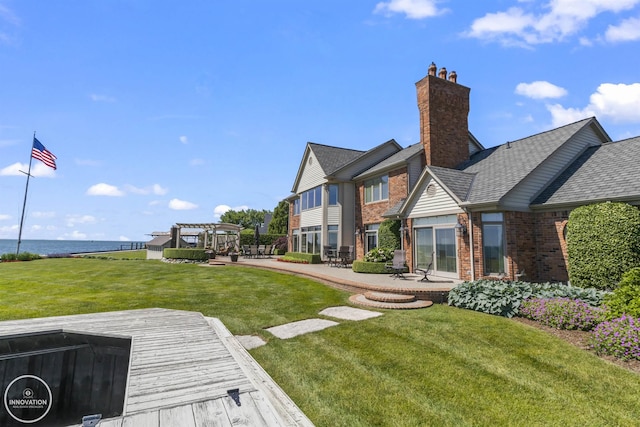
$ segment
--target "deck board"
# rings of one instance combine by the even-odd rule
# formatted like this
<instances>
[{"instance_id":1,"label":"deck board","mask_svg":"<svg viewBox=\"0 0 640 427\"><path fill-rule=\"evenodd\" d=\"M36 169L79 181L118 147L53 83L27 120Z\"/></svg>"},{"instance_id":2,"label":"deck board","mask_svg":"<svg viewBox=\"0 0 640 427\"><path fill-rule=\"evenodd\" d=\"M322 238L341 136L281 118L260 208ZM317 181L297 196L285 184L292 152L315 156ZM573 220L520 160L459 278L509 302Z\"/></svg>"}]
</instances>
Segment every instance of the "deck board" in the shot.
<instances>
[{"instance_id":1,"label":"deck board","mask_svg":"<svg viewBox=\"0 0 640 427\"><path fill-rule=\"evenodd\" d=\"M130 364L123 416L102 421L98 426L113 427L183 427L226 427L238 425L267 426L313 426L296 406L283 394L274 398L273 390L278 388L274 382L266 387L264 376L254 378L253 374L262 368L247 368L248 364L257 364L239 345L219 320L205 317L200 313L155 308L149 309L6 321L0 322L0 335L12 335L21 333L60 330L126 337L132 338ZM238 407L226 392L238 388L242 405Z\"/></svg>"}]
</instances>

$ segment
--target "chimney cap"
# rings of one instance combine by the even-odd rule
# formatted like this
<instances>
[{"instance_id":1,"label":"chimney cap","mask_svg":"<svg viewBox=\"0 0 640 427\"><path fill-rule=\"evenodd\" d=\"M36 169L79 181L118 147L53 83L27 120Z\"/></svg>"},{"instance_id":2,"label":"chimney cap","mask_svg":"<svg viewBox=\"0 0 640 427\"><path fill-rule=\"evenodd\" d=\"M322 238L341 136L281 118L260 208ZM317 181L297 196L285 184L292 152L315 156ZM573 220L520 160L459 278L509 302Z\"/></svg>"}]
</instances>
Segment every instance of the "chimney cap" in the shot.
<instances>
[{"instance_id":1,"label":"chimney cap","mask_svg":"<svg viewBox=\"0 0 640 427\"><path fill-rule=\"evenodd\" d=\"M437 67L435 63L433 62L432 62L428 69L428 75L434 76L436 75Z\"/></svg>"},{"instance_id":2,"label":"chimney cap","mask_svg":"<svg viewBox=\"0 0 640 427\"><path fill-rule=\"evenodd\" d=\"M446 79L447 75L447 72L446 67L442 67L439 72L439 77L443 79Z\"/></svg>"}]
</instances>

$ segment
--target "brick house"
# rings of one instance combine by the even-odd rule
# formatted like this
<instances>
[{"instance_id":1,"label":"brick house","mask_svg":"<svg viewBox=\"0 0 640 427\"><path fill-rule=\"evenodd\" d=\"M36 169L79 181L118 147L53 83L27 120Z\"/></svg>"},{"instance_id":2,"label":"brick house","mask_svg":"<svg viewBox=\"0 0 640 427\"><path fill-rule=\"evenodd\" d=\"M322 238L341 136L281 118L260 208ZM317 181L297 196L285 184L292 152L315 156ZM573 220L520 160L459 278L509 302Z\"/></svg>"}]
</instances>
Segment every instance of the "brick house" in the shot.
<instances>
[{"instance_id":1,"label":"brick house","mask_svg":"<svg viewBox=\"0 0 640 427\"><path fill-rule=\"evenodd\" d=\"M402 246L411 270L425 266L433 259L435 275L466 280L495 275L503 275L512 279L525 275L528 280L568 280L565 228L570 210L582 205L605 201L621 201L640 206L640 137L613 142L595 118L589 118L539 134L486 149L468 131L469 95L470 89L457 83L457 75L442 68L436 77L436 66L432 63L426 76L416 84L420 122L420 142L403 149L393 139L366 152L308 143L290 197L290 251L321 253L323 245L338 246L353 245L360 260L368 250L377 247L377 231L382 220L393 219L401 221Z\"/></svg>"}]
</instances>

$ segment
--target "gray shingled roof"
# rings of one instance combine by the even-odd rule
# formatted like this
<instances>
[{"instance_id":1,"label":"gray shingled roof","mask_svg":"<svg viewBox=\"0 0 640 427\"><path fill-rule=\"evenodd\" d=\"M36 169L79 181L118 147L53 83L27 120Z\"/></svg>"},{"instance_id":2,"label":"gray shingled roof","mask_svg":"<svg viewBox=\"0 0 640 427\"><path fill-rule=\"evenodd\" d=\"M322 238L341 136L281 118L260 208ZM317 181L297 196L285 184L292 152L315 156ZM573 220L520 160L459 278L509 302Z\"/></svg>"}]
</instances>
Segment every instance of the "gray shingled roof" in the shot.
<instances>
[{"instance_id":1,"label":"gray shingled roof","mask_svg":"<svg viewBox=\"0 0 640 427\"><path fill-rule=\"evenodd\" d=\"M384 217L395 217L401 214L401 208L402 208L404 204L406 199L404 198L403 198L381 215Z\"/></svg>"},{"instance_id":2,"label":"gray shingled roof","mask_svg":"<svg viewBox=\"0 0 640 427\"><path fill-rule=\"evenodd\" d=\"M422 152L424 149L422 143L418 143L405 148L382 161L371 168L353 177L356 181L362 177L371 175L402 165L412 157Z\"/></svg>"},{"instance_id":3,"label":"gray shingled roof","mask_svg":"<svg viewBox=\"0 0 640 427\"><path fill-rule=\"evenodd\" d=\"M445 168L433 166L428 166L429 173L434 176L450 191L461 201L465 201L468 195L475 178L476 174Z\"/></svg>"},{"instance_id":4,"label":"gray shingled roof","mask_svg":"<svg viewBox=\"0 0 640 427\"><path fill-rule=\"evenodd\" d=\"M365 151L335 147L314 143L309 143L309 146L315 155L321 167L326 175L330 175L352 161L363 155Z\"/></svg>"},{"instance_id":5,"label":"gray shingled roof","mask_svg":"<svg viewBox=\"0 0 640 427\"><path fill-rule=\"evenodd\" d=\"M640 136L622 141L607 143L601 146L590 148L580 157L543 192L534 201L532 205L548 206L559 204L566 204L603 201L602 200L640 199Z\"/></svg>"},{"instance_id":6,"label":"gray shingled roof","mask_svg":"<svg viewBox=\"0 0 640 427\"><path fill-rule=\"evenodd\" d=\"M471 190L466 201L473 203L497 202L526 177L570 138L580 130L592 122L594 118L590 118L552 130L485 150L473 156L469 161L458 168L465 172L476 174Z\"/></svg>"}]
</instances>

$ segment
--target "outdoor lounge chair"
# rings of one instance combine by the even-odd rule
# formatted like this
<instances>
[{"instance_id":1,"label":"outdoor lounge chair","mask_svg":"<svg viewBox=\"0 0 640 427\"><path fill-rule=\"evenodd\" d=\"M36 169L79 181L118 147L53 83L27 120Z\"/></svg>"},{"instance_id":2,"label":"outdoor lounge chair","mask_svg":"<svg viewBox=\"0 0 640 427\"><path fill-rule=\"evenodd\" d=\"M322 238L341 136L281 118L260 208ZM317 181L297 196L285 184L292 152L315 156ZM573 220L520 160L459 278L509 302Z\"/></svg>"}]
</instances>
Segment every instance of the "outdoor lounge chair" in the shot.
<instances>
[{"instance_id":1,"label":"outdoor lounge chair","mask_svg":"<svg viewBox=\"0 0 640 427\"><path fill-rule=\"evenodd\" d=\"M405 252L402 250L394 250L394 256L392 262L385 265L385 268L392 273L391 277L398 278L405 278L403 274L406 270L405 259Z\"/></svg>"},{"instance_id":2,"label":"outdoor lounge chair","mask_svg":"<svg viewBox=\"0 0 640 427\"><path fill-rule=\"evenodd\" d=\"M263 253L265 257L271 258L272 249L272 245L265 245L264 253Z\"/></svg>"},{"instance_id":3,"label":"outdoor lounge chair","mask_svg":"<svg viewBox=\"0 0 640 427\"><path fill-rule=\"evenodd\" d=\"M426 268L417 268L414 270L416 273L420 273L424 275L425 276L417 281L426 281L426 282L430 281L428 277L433 271L433 258L434 256L433 253L431 259Z\"/></svg>"}]
</instances>

